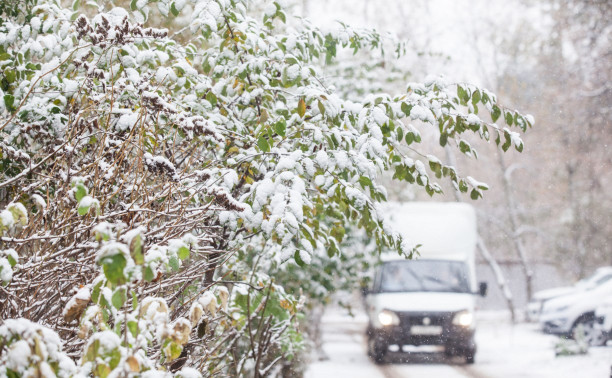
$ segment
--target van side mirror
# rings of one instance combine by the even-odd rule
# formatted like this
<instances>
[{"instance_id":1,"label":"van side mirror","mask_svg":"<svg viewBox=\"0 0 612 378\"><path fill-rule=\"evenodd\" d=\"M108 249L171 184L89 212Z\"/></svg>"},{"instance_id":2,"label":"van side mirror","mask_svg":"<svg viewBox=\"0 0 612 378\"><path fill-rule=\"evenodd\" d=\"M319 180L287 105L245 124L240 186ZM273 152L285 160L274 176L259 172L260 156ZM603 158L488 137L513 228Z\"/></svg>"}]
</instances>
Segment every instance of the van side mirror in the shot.
<instances>
[{"instance_id":1,"label":"van side mirror","mask_svg":"<svg viewBox=\"0 0 612 378\"><path fill-rule=\"evenodd\" d=\"M487 282L480 282L479 285L479 295L483 297L487 296L488 286Z\"/></svg>"}]
</instances>

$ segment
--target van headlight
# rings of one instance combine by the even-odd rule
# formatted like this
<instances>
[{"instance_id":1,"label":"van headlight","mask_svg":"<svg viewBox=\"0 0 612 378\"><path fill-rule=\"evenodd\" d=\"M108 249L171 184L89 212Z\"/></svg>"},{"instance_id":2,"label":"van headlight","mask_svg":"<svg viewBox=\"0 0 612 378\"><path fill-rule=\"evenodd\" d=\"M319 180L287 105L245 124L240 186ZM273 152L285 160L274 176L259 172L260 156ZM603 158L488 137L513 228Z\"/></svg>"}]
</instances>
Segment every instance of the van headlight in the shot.
<instances>
[{"instance_id":1,"label":"van headlight","mask_svg":"<svg viewBox=\"0 0 612 378\"><path fill-rule=\"evenodd\" d=\"M380 323L384 326L397 325L400 323L399 318L396 313L393 312L388 310L382 310L378 315L378 319Z\"/></svg>"},{"instance_id":2,"label":"van headlight","mask_svg":"<svg viewBox=\"0 0 612 378\"><path fill-rule=\"evenodd\" d=\"M452 321L453 324L458 326L465 327L470 327L473 325L474 321L474 317L473 313L467 310L463 310L455 314Z\"/></svg>"}]
</instances>

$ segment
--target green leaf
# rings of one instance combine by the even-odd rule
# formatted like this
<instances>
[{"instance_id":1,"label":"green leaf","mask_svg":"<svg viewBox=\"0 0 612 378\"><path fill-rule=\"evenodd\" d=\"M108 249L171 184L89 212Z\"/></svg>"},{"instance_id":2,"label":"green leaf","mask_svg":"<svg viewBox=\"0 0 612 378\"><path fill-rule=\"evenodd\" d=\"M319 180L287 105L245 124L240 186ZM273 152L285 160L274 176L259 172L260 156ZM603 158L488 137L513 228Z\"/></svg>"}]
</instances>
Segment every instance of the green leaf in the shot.
<instances>
[{"instance_id":1,"label":"green leaf","mask_svg":"<svg viewBox=\"0 0 612 378\"><path fill-rule=\"evenodd\" d=\"M133 12L134 11L137 9L137 0L132 0L130 4L130 8Z\"/></svg>"},{"instance_id":2,"label":"green leaf","mask_svg":"<svg viewBox=\"0 0 612 378\"><path fill-rule=\"evenodd\" d=\"M407 145L408 145L412 144L415 140L415 137L413 133L412 132L408 132L405 136L405 140Z\"/></svg>"},{"instance_id":3,"label":"green leaf","mask_svg":"<svg viewBox=\"0 0 612 378\"><path fill-rule=\"evenodd\" d=\"M476 200L480 197L482 197L481 193L476 189L473 189L470 194L470 196L472 200Z\"/></svg>"},{"instance_id":4,"label":"green leaf","mask_svg":"<svg viewBox=\"0 0 612 378\"><path fill-rule=\"evenodd\" d=\"M508 150L511 145L511 139L509 133L505 132L504 134L505 140L504 144L502 145L502 149L505 153Z\"/></svg>"},{"instance_id":5,"label":"green leaf","mask_svg":"<svg viewBox=\"0 0 612 378\"><path fill-rule=\"evenodd\" d=\"M169 362L174 360L179 357L183 349L183 347L177 343L174 342L169 339L167 339L164 344L163 350L164 358L165 356L165 361L163 362Z\"/></svg>"},{"instance_id":6,"label":"green leaf","mask_svg":"<svg viewBox=\"0 0 612 378\"><path fill-rule=\"evenodd\" d=\"M505 113L505 120L507 125L511 126L513 122L513 117L511 113L507 111Z\"/></svg>"},{"instance_id":7,"label":"green leaf","mask_svg":"<svg viewBox=\"0 0 612 378\"><path fill-rule=\"evenodd\" d=\"M270 146L266 138L263 135L258 138L257 144L261 151L265 152L269 152L270 150Z\"/></svg>"},{"instance_id":8,"label":"green leaf","mask_svg":"<svg viewBox=\"0 0 612 378\"><path fill-rule=\"evenodd\" d=\"M81 183L77 183L75 186L76 190L74 195L77 202L80 202L82 198L86 196L88 193L88 191L86 187Z\"/></svg>"},{"instance_id":9,"label":"green leaf","mask_svg":"<svg viewBox=\"0 0 612 378\"><path fill-rule=\"evenodd\" d=\"M281 118L280 120L275 123L274 128L275 132L279 135L283 137L285 137L286 133L286 122L284 118Z\"/></svg>"},{"instance_id":10,"label":"green leaf","mask_svg":"<svg viewBox=\"0 0 612 378\"><path fill-rule=\"evenodd\" d=\"M372 182L371 179L365 176L361 176L359 179L359 184L360 182L361 186L365 188L366 187L372 186Z\"/></svg>"},{"instance_id":11,"label":"green leaf","mask_svg":"<svg viewBox=\"0 0 612 378\"><path fill-rule=\"evenodd\" d=\"M493 122L496 122L499 118L501 115L501 110L497 105L493 105L491 113L491 115Z\"/></svg>"},{"instance_id":12,"label":"green leaf","mask_svg":"<svg viewBox=\"0 0 612 378\"><path fill-rule=\"evenodd\" d=\"M341 243L344 238L346 230L345 229L345 228L340 225L337 225L333 227L330 233L331 236L335 238L338 242L339 243Z\"/></svg>"},{"instance_id":13,"label":"green leaf","mask_svg":"<svg viewBox=\"0 0 612 378\"><path fill-rule=\"evenodd\" d=\"M298 250L296 250L294 254L294 259L297 264L301 267L305 267L307 264L301 259L300 254Z\"/></svg>"},{"instance_id":14,"label":"green leaf","mask_svg":"<svg viewBox=\"0 0 612 378\"><path fill-rule=\"evenodd\" d=\"M100 297L100 290L103 283L103 280L101 280L92 288L91 298L94 303L99 303L98 301Z\"/></svg>"},{"instance_id":15,"label":"green leaf","mask_svg":"<svg viewBox=\"0 0 612 378\"><path fill-rule=\"evenodd\" d=\"M410 105L404 102L402 102L401 107L402 113L403 111L406 116L410 116L410 112L411 112L412 105Z\"/></svg>"},{"instance_id":16,"label":"green leaf","mask_svg":"<svg viewBox=\"0 0 612 378\"><path fill-rule=\"evenodd\" d=\"M137 235L133 237L130 243L129 250L130 248L130 253L134 261L137 265L140 265L144 263L144 257L142 251L143 242L142 244L142 238L140 234L137 234Z\"/></svg>"},{"instance_id":17,"label":"green leaf","mask_svg":"<svg viewBox=\"0 0 612 378\"><path fill-rule=\"evenodd\" d=\"M304 117L306 110L306 105L304 100L302 99L300 99L298 103L297 112L300 116L300 117Z\"/></svg>"},{"instance_id":18,"label":"green leaf","mask_svg":"<svg viewBox=\"0 0 612 378\"><path fill-rule=\"evenodd\" d=\"M168 264L171 267L174 272L178 271L180 266L178 258L175 256L170 257Z\"/></svg>"},{"instance_id":19,"label":"green leaf","mask_svg":"<svg viewBox=\"0 0 612 378\"><path fill-rule=\"evenodd\" d=\"M463 105L469 101L469 96L467 92L462 86L458 85L457 86L457 95Z\"/></svg>"},{"instance_id":20,"label":"green leaf","mask_svg":"<svg viewBox=\"0 0 612 378\"><path fill-rule=\"evenodd\" d=\"M120 288L116 290L115 291L112 296L112 303L114 307L118 310L120 310L123 306L127 299L126 292L125 288Z\"/></svg>"},{"instance_id":21,"label":"green leaf","mask_svg":"<svg viewBox=\"0 0 612 378\"><path fill-rule=\"evenodd\" d=\"M206 95L206 99L213 107L216 106L217 102L217 98L210 90Z\"/></svg>"},{"instance_id":22,"label":"green leaf","mask_svg":"<svg viewBox=\"0 0 612 378\"><path fill-rule=\"evenodd\" d=\"M404 134L403 128L401 126L397 128L397 141L400 142L402 141Z\"/></svg>"},{"instance_id":23,"label":"green leaf","mask_svg":"<svg viewBox=\"0 0 612 378\"><path fill-rule=\"evenodd\" d=\"M478 90L476 90L472 95L472 104L475 105L480 101L481 97L480 91Z\"/></svg>"},{"instance_id":24,"label":"green leaf","mask_svg":"<svg viewBox=\"0 0 612 378\"><path fill-rule=\"evenodd\" d=\"M429 166L432 171L437 174L441 172L442 167L440 162L434 161L429 161Z\"/></svg>"},{"instance_id":25,"label":"green leaf","mask_svg":"<svg viewBox=\"0 0 612 378\"><path fill-rule=\"evenodd\" d=\"M325 111L326 111L325 107L321 101L318 101L318 108L320 112L323 116L325 115Z\"/></svg>"},{"instance_id":26,"label":"green leaf","mask_svg":"<svg viewBox=\"0 0 612 378\"><path fill-rule=\"evenodd\" d=\"M482 103L485 104L490 101L490 99L487 93L485 92L483 92L482 95Z\"/></svg>"},{"instance_id":27,"label":"green leaf","mask_svg":"<svg viewBox=\"0 0 612 378\"><path fill-rule=\"evenodd\" d=\"M98 353L98 352L100 345L100 341L99 339L95 339L88 347L84 357L84 361L94 361Z\"/></svg>"},{"instance_id":28,"label":"green leaf","mask_svg":"<svg viewBox=\"0 0 612 378\"><path fill-rule=\"evenodd\" d=\"M448 139L448 135L446 133L442 133L440 136L439 141L440 146L444 147L445 146L446 146Z\"/></svg>"},{"instance_id":29,"label":"green leaf","mask_svg":"<svg viewBox=\"0 0 612 378\"><path fill-rule=\"evenodd\" d=\"M7 94L2 98L4 98L4 102L6 109L12 112L16 110L13 106L14 105L14 101L15 99L13 95Z\"/></svg>"},{"instance_id":30,"label":"green leaf","mask_svg":"<svg viewBox=\"0 0 612 378\"><path fill-rule=\"evenodd\" d=\"M146 281L150 282L154 280L155 278L155 276L153 270L152 271L151 267L147 266L144 271L144 277Z\"/></svg>"},{"instance_id":31,"label":"green leaf","mask_svg":"<svg viewBox=\"0 0 612 378\"><path fill-rule=\"evenodd\" d=\"M190 254L190 252L189 248L183 246L179 248L177 253L179 258L182 260L184 260L188 258Z\"/></svg>"},{"instance_id":32,"label":"green leaf","mask_svg":"<svg viewBox=\"0 0 612 378\"><path fill-rule=\"evenodd\" d=\"M17 78L16 73L15 71L11 69L8 69L4 71L4 75L6 80L8 83L12 83L15 82L16 78Z\"/></svg>"},{"instance_id":33,"label":"green leaf","mask_svg":"<svg viewBox=\"0 0 612 378\"><path fill-rule=\"evenodd\" d=\"M174 17L178 16L179 12L177 8L176 7L175 2L172 2L171 5L170 10Z\"/></svg>"},{"instance_id":34,"label":"green leaf","mask_svg":"<svg viewBox=\"0 0 612 378\"><path fill-rule=\"evenodd\" d=\"M9 254L7 257L7 259L11 267L14 267L17 263L17 262L13 257L13 256Z\"/></svg>"},{"instance_id":35,"label":"green leaf","mask_svg":"<svg viewBox=\"0 0 612 378\"><path fill-rule=\"evenodd\" d=\"M112 283L116 285L120 285L125 283L126 279L124 275L124 269L127 263L126 258L122 254L118 253L117 254L103 258L101 261L106 278Z\"/></svg>"},{"instance_id":36,"label":"green leaf","mask_svg":"<svg viewBox=\"0 0 612 378\"><path fill-rule=\"evenodd\" d=\"M138 335L138 323L135 321L128 321L127 325L128 329L134 338L136 338Z\"/></svg>"}]
</instances>

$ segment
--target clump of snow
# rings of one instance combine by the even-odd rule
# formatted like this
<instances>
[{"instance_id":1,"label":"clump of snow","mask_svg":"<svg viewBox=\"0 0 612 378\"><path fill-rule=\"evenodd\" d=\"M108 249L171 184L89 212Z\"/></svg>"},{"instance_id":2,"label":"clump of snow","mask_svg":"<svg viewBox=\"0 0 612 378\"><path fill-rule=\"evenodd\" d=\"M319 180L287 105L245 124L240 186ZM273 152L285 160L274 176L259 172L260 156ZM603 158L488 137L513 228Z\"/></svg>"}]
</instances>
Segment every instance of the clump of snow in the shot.
<instances>
[{"instance_id":1,"label":"clump of snow","mask_svg":"<svg viewBox=\"0 0 612 378\"><path fill-rule=\"evenodd\" d=\"M110 234L111 236L113 231L112 226L112 224L108 222L101 222L95 226L92 230L92 233L101 239L105 239L110 238Z\"/></svg>"},{"instance_id":2,"label":"clump of snow","mask_svg":"<svg viewBox=\"0 0 612 378\"><path fill-rule=\"evenodd\" d=\"M300 258L305 264L310 265L312 258L311 254L306 251L302 250L300 250L299 253Z\"/></svg>"},{"instance_id":3,"label":"clump of snow","mask_svg":"<svg viewBox=\"0 0 612 378\"><path fill-rule=\"evenodd\" d=\"M206 291L198 300L198 303L201 305L204 310L213 315L216 313L217 301L215 296L210 291Z\"/></svg>"},{"instance_id":4,"label":"clump of snow","mask_svg":"<svg viewBox=\"0 0 612 378\"><path fill-rule=\"evenodd\" d=\"M0 221L2 222L2 226L5 228L9 228L13 226L14 225L14 221L13 214L8 210L3 210L0 214Z\"/></svg>"},{"instance_id":5,"label":"clump of snow","mask_svg":"<svg viewBox=\"0 0 612 378\"><path fill-rule=\"evenodd\" d=\"M99 354L105 354L114 350L121 346L121 340L117 334L109 330L98 332L91 336L85 348L86 351L90 347L97 341L99 342Z\"/></svg>"},{"instance_id":6,"label":"clump of snow","mask_svg":"<svg viewBox=\"0 0 612 378\"><path fill-rule=\"evenodd\" d=\"M32 197L36 205L39 209L45 209L47 205L46 202L41 195L37 194L33 194Z\"/></svg>"},{"instance_id":7,"label":"clump of snow","mask_svg":"<svg viewBox=\"0 0 612 378\"><path fill-rule=\"evenodd\" d=\"M113 256L117 254L121 254L128 258L130 257L128 248L125 244L118 242L111 242L104 244L97 253L96 262L98 262L106 257Z\"/></svg>"},{"instance_id":8,"label":"clump of snow","mask_svg":"<svg viewBox=\"0 0 612 378\"><path fill-rule=\"evenodd\" d=\"M139 113L135 113L131 112L130 113L121 115L121 116L118 120L115 126L116 130L121 132L124 131L131 129L138 121L140 116Z\"/></svg>"},{"instance_id":9,"label":"clump of snow","mask_svg":"<svg viewBox=\"0 0 612 378\"><path fill-rule=\"evenodd\" d=\"M1 257L0 258L0 281L7 283L11 281L13 276L13 271L8 259Z\"/></svg>"},{"instance_id":10,"label":"clump of snow","mask_svg":"<svg viewBox=\"0 0 612 378\"><path fill-rule=\"evenodd\" d=\"M467 115L466 121L471 125L473 124L478 125L482 123L482 122L478 116L472 113L471 113Z\"/></svg>"},{"instance_id":11,"label":"clump of snow","mask_svg":"<svg viewBox=\"0 0 612 378\"><path fill-rule=\"evenodd\" d=\"M200 373L195 369L187 367L185 367L176 373L175 377L186 378L200 378L202 377L201 373Z\"/></svg>"},{"instance_id":12,"label":"clump of snow","mask_svg":"<svg viewBox=\"0 0 612 378\"><path fill-rule=\"evenodd\" d=\"M488 184L479 181L470 176L467 176L466 178L470 185L475 188L485 189L485 190L489 188Z\"/></svg>"},{"instance_id":13,"label":"clump of snow","mask_svg":"<svg viewBox=\"0 0 612 378\"><path fill-rule=\"evenodd\" d=\"M31 350L29 345L27 341L23 340L19 340L11 345L8 349L7 354L7 367L12 370L18 372L23 372L25 367L29 366L29 360L31 356Z\"/></svg>"},{"instance_id":14,"label":"clump of snow","mask_svg":"<svg viewBox=\"0 0 612 378\"><path fill-rule=\"evenodd\" d=\"M89 302L91 297L90 291L89 287L85 286L78 290L76 294L66 303L62 312L62 315L67 322L69 322L79 317Z\"/></svg>"},{"instance_id":15,"label":"clump of snow","mask_svg":"<svg viewBox=\"0 0 612 378\"><path fill-rule=\"evenodd\" d=\"M146 230L146 226L140 226L136 228L126 232L121 236L121 240L125 242L128 245L130 245L132 241L136 236L140 235L140 238L141 236L143 243L145 238L144 234Z\"/></svg>"}]
</instances>

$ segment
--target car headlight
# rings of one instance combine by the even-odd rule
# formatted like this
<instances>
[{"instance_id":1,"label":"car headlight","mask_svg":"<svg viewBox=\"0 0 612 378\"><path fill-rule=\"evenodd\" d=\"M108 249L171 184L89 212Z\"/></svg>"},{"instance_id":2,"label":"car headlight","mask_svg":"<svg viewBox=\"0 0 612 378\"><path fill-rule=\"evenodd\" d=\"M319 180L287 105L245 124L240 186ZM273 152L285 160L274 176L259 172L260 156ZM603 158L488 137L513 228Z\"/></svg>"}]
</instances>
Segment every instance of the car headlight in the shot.
<instances>
[{"instance_id":1,"label":"car headlight","mask_svg":"<svg viewBox=\"0 0 612 378\"><path fill-rule=\"evenodd\" d=\"M399 325L399 318L396 313L393 312L388 310L382 310L378 315L378 319L380 323L384 326L397 325Z\"/></svg>"},{"instance_id":2,"label":"car headlight","mask_svg":"<svg viewBox=\"0 0 612 378\"><path fill-rule=\"evenodd\" d=\"M456 325L464 327L471 327L474 321L474 317L473 313L467 310L465 310L457 313L453 318L452 322L455 326Z\"/></svg>"}]
</instances>

